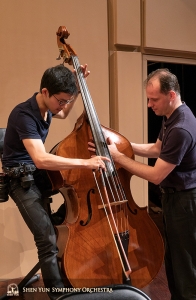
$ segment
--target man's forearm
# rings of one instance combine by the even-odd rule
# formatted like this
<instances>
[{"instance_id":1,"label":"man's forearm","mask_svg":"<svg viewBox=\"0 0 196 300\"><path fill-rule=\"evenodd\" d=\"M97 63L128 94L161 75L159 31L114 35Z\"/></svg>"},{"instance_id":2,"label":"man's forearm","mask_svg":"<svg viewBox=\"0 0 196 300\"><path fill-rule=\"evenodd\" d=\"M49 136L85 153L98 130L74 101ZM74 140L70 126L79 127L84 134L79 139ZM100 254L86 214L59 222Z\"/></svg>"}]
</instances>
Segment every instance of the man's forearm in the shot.
<instances>
[{"instance_id":1,"label":"man's forearm","mask_svg":"<svg viewBox=\"0 0 196 300\"><path fill-rule=\"evenodd\" d=\"M155 143L143 144L141 144L131 143L131 145L133 149L134 154L142 157L153 158L157 158L159 154L159 153L156 147L155 148Z\"/></svg>"}]
</instances>

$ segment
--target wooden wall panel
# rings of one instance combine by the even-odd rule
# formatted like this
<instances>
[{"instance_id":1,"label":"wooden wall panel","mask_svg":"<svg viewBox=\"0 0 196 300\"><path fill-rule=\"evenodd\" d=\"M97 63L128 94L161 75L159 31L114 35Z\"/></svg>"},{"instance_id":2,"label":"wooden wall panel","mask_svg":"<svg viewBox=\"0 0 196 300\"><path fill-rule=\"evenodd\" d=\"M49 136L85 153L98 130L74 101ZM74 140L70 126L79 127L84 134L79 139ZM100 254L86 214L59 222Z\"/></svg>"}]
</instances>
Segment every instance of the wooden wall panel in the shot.
<instances>
[{"instance_id":1,"label":"wooden wall panel","mask_svg":"<svg viewBox=\"0 0 196 300\"><path fill-rule=\"evenodd\" d=\"M121 52L119 51L115 53L116 59L114 60L117 66L114 66L114 70L117 70L116 75L115 81L116 85L117 103L115 104L118 108L118 116L116 116L116 124L118 127L118 131L123 135L131 142L141 143L144 142L144 124L143 93L142 68L142 57L141 53L129 52ZM142 206L146 206L147 201L146 196L146 190L144 187L144 180L137 177L133 176L131 182L131 190L133 194L134 199L138 205ZM136 159L141 162L143 162L143 158L136 157ZM145 110L147 110L147 106L145 106Z\"/></svg>"},{"instance_id":2,"label":"wooden wall panel","mask_svg":"<svg viewBox=\"0 0 196 300\"><path fill-rule=\"evenodd\" d=\"M141 27L140 4L140 0L109 0L109 13L111 17L110 19L112 28L112 32L110 32L110 37L113 36L113 45L128 45L139 46L141 42L140 31L141 31Z\"/></svg>"},{"instance_id":3,"label":"wooden wall panel","mask_svg":"<svg viewBox=\"0 0 196 300\"><path fill-rule=\"evenodd\" d=\"M195 37L196 19L196 1L194 0L144 0L145 4L145 21L144 34L145 38L144 43L144 47L154 48L161 49L169 49L181 51L187 51L196 52L196 41Z\"/></svg>"},{"instance_id":4,"label":"wooden wall panel","mask_svg":"<svg viewBox=\"0 0 196 300\"><path fill-rule=\"evenodd\" d=\"M140 21L141 23L140 14L140 0L117 0L116 7L117 14L116 21L116 29L117 27L116 36L116 43L118 44L131 45L140 45L141 40L140 37Z\"/></svg>"}]
</instances>

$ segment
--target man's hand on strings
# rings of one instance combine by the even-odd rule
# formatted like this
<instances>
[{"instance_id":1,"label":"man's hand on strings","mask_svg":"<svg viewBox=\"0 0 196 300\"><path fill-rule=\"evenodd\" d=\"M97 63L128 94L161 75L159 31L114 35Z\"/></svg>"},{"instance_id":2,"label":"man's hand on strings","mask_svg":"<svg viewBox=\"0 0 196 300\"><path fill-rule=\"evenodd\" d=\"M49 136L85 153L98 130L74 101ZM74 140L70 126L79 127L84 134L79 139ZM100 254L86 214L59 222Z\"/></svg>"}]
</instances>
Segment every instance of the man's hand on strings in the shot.
<instances>
[{"instance_id":1,"label":"man's hand on strings","mask_svg":"<svg viewBox=\"0 0 196 300\"><path fill-rule=\"evenodd\" d=\"M109 163L110 159L109 158L102 156L94 156L94 155L89 159L88 160L88 165L90 169L95 170L99 170L100 168L104 170L105 171L106 171L106 167L104 161L108 161Z\"/></svg>"},{"instance_id":2,"label":"man's hand on strings","mask_svg":"<svg viewBox=\"0 0 196 300\"><path fill-rule=\"evenodd\" d=\"M108 137L107 140L108 148L112 157L115 162L117 158L120 153L117 148L116 145L110 137Z\"/></svg>"},{"instance_id":3,"label":"man's hand on strings","mask_svg":"<svg viewBox=\"0 0 196 300\"><path fill-rule=\"evenodd\" d=\"M116 158L117 160L117 157L119 154L120 153L117 148L116 145L111 138L108 137L107 140L108 148L112 157L114 160L114 162ZM88 150L95 153L96 151L95 144L92 142L88 142Z\"/></svg>"},{"instance_id":4,"label":"man's hand on strings","mask_svg":"<svg viewBox=\"0 0 196 300\"><path fill-rule=\"evenodd\" d=\"M90 73L90 72L91 71L87 70L88 66L86 63L83 67L83 65L80 66L85 79L87 77L88 77Z\"/></svg>"},{"instance_id":5,"label":"man's hand on strings","mask_svg":"<svg viewBox=\"0 0 196 300\"><path fill-rule=\"evenodd\" d=\"M88 142L88 150L95 153L96 151L95 144L92 142Z\"/></svg>"},{"instance_id":6,"label":"man's hand on strings","mask_svg":"<svg viewBox=\"0 0 196 300\"><path fill-rule=\"evenodd\" d=\"M84 76L84 78L87 78L89 76L90 72L90 71L87 70L88 66L86 63L85 65L81 65L80 67ZM78 92L80 92L80 88L78 82L77 80ZM76 71L74 68L73 72L77 79Z\"/></svg>"}]
</instances>

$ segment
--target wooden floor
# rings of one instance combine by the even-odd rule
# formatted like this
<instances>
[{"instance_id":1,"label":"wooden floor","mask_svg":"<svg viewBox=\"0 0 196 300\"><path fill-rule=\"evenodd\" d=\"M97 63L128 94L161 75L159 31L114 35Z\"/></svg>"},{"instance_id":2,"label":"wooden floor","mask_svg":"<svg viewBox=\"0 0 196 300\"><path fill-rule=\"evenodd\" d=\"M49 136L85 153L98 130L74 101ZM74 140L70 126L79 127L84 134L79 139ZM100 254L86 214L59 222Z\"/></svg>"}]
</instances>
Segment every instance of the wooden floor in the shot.
<instances>
[{"instance_id":1,"label":"wooden floor","mask_svg":"<svg viewBox=\"0 0 196 300\"><path fill-rule=\"evenodd\" d=\"M155 279L147 286L141 290L145 293L152 299L150 300L170 300L170 295L167 284L164 265L163 265ZM17 296L12 297L12 299L17 300L49 300L49 299L46 293L42 292L25 292ZM156 213L157 209L156 205L150 203L150 208L149 212L152 218L158 227L161 233L163 234L162 219L162 213L160 212ZM21 280L22 279L12 279L14 280L4 281L0 281L0 300L1 300L1 296L7 293L7 286L12 283L18 284ZM39 287L44 287L42 280L40 280L28 286L31 288L34 288L34 291ZM92 295L92 300L93 300L93 296Z\"/></svg>"},{"instance_id":2,"label":"wooden floor","mask_svg":"<svg viewBox=\"0 0 196 300\"><path fill-rule=\"evenodd\" d=\"M163 265L159 272L157 276L153 281L153 282L141 290L145 293L153 300L170 300L170 293L168 289L167 282L166 278L164 265Z\"/></svg>"}]
</instances>

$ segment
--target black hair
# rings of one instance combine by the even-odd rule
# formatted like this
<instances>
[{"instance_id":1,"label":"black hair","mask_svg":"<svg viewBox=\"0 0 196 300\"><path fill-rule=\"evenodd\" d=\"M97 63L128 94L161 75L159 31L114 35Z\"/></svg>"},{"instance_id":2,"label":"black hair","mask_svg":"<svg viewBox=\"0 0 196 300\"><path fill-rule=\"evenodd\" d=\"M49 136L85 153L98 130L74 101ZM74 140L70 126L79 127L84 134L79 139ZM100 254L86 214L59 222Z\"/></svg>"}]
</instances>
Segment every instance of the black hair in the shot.
<instances>
[{"instance_id":1,"label":"black hair","mask_svg":"<svg viewBox=\"0 0 196 300\"><path fill-rule=\"evenodd\" d=\"M57 94L63 92L72 95L77 95L78 92L76 78L72 71L63 65L57 65L57 66L49 68L45 71L42 77L40 87L40 92L41 92L43 88L47 88L50 98L53 94Z\"/></svg>"}]
</instances>

